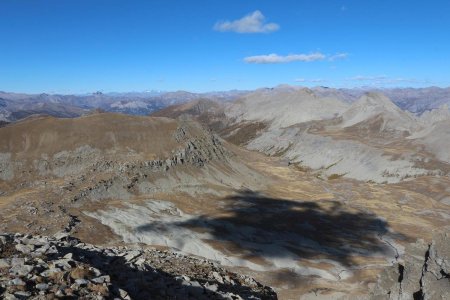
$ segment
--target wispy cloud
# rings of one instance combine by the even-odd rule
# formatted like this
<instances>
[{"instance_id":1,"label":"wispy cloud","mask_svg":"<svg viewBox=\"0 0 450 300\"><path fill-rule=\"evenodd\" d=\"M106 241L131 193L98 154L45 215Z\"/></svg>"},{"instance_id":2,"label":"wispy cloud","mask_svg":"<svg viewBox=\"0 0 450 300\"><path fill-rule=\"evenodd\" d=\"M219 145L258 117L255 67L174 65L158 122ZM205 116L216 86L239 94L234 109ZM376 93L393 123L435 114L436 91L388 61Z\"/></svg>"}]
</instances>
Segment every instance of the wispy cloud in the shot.
<instances>
[{"instance_id":1,"label":"wispy cloud","mask_svg":"<svg viewBox=\"0 0 450 300\"><path fill-rule=\"evenodd\" d=\"M402 83L421 84L431 83L430 82L426 80L422 80L414 78L396 77L390 77L385 75L371 76L365 76L360 75L349 78L347 78L347 81L356 81L378 85L400 84Z\"/></svg>"},{"instance_id":2,"label":"wispy cloud","mask_svg":"<svg viewBox=\"0 0 450 300\"><path fill-rule=\"evenodd\" d=\"M304 83L319 83L327 81L324 79L319 79L321 78L315 79L308 79L302 78L298 78L294 80L295 82Z\"/></svg>"},{"instance_id":3,"label":"wispy cloud","mask_svg":"<svg viewBox=\"0 0 450 300\"><path fill-rule=\"evenodd\" d=\"M239 19L231 21L227 20L218 22L214 25L213 30L224 32L229 31L239 33L268 33L273 32L279 30L280 26L275 23L265 23L265 16L258 10L257 10Z\"/></svg>"},{"instance_id":4,"label":"wispy cloud","mask_svg":"<svg viewBox=\"0 0 450 300\"><path fill-rule=\"evenodd\" d=\"M334 55L331 55L328 59L331 61L339 60L340 59L344 59L348 57L348 53L338 53Z\"/></svg>"},{"instance_id":5,"label":"wispy cloud","mask_svg":"<svg viewBox=\"0 0 450 300\"><path fill-rule=\"evenodd\" d=\"M306 62L319 61L327 59L324 54L317 52L318 53L304 54L292 54L283 56L276 54L261 55L245 57L244 60L246 63L261 64L269 64L284 63L288 63L297 61Z\"/></svg>"},{"instance_id":6,"label":"wispy cloud","mask_svg":"<svg viewBox=\"0 0 450 300\"><path fill-rule=\"evenodd\" d=\"M384 75L372 76L365 76L359 75L347 79L347 80L354 81L375 81L384 80L388 78L388 77Z\"/></svg>"},{"instance_id":7,"label":"wispy cloud","mask_svg":"<svg viewBox=\"0 0 450 300\"><path fill-rule=\"evenodd\" d=\"M261 55L245 57L244 60L246 63L257 64L274 64L296 62L308 62L328 60L332 61L343 58L347 57L347 54L342 54L328 55L318 52L307 54L290 54L285 56L272 53L267 55Z\"/></svg>"}]
</instances>

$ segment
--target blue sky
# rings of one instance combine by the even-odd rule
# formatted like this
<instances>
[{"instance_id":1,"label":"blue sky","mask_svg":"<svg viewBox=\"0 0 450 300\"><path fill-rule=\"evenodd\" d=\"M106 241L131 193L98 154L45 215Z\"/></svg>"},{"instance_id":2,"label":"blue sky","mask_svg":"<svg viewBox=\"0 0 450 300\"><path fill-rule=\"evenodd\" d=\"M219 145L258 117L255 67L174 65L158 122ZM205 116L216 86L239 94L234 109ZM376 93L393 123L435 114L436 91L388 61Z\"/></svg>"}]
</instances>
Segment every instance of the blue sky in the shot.
<instances>
[{"instance_id":1,"label":"blue sky","mask_svg":"<svg viewBox=\"0 0 450 300\"><path fill-rule=\"evenodd\" d=\"M251 89L283 83L310 86L320 85L338 87L367 86L450 86L450 1L356 0L279 1L259 0L200 1L174 0L135 1L127 0L0 0L0 90L22 92L42 92L81 93L97 91L142 91L150 89L204 91L238 89Z\"/></svg>"}]
</instances>

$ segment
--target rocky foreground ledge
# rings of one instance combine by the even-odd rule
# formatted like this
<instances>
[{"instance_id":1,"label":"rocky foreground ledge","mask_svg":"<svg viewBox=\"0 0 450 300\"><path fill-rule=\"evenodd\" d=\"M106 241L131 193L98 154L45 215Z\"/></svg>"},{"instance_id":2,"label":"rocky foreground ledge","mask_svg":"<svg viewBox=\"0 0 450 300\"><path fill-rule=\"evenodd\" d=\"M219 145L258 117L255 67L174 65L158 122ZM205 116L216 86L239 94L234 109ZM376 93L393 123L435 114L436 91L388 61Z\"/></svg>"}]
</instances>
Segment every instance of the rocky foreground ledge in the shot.
<instances>
[{"instance_id":1,"label":"rocky foreground ledge","mask_svg":"<svg viewBox=\"0 0 450 300\"><path fill-rule=\"evenodd\" d=\"M0 299L170 299L277 299L275 292L270 288L262 285L249 277L227 271L213 262L203 259L185 256L177 253L152 249L134 249L126 247L103 248L83 243L64 234L53 237L34 236L17 234L0 234Z\"/></svg>"},{"instance_id":2,"label":"rocky foreground ledge","mask_svg":"<svg viewBox=\"0 0 450 300\"><path fill-rule=\"evenodd\" d=\"M380 275L379 279L374 288L369 299L377 300L386 299L411 299L418 300L450 299L450 228L445 228L442 232L436 233L430 243L420 240L406 247L404 256L402 260L391 267L384 270Z\"/></svg>"}]
</instances>

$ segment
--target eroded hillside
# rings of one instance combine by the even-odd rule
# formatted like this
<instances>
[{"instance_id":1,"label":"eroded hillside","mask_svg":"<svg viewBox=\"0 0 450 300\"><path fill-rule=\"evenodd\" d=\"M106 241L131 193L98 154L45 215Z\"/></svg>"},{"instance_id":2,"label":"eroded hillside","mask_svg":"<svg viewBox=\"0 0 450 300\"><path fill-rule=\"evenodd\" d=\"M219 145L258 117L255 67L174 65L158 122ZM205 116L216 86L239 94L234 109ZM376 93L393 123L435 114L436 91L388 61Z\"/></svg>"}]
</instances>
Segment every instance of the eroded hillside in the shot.
<instances>
[{"instance_id":1,"label":"eroded hillside","mask_svg":"<svg viewBox=\"0 0 450 300\"><path fill-rule=\"evenodd\" d=\"M448 108L444 106L419 117L401 109L388 98L379 92L363 93L358 100L343 101L344 95L287 86L281 86L273 89L263 89L250 93L231 103L210 105L208 110L188 110L189 104L167 108L158 115L171 117L189 115L208 126L230 142L243 146L250 150L258 151L271 156L278 156L289 160L290 164L304 170L311 170L318 176L325 178L345 177L370 182L393 183L412 178L431 175L448 176L450 168L447 152L449 135L445 128L450 116Z\"/></svg>"}]
</instances>

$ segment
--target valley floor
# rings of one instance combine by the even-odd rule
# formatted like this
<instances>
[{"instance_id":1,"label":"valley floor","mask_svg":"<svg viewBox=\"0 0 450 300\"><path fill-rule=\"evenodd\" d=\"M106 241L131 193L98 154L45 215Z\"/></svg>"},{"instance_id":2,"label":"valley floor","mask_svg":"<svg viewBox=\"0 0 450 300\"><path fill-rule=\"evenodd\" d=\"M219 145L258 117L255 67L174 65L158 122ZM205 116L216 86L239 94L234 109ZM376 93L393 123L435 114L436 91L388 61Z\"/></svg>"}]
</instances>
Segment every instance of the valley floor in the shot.
<instances>
[{"instance_id":1,"label":"valley floor","mask_svg":"<svg viewBox=\"0 0 450 300\"><path fill-rule=\"evenodd\" d=\"M450 218L447 204L437 201L449 193L450 181L448 177L422 177L396 184L374 184L341 178L330 180L323 180L309 174L281 164L277 158L260 158L253 166L275 179L275 183L270 185L259 200L266 206L265 199L271 199L276 206L289 205L296 213L287 213L282 211L275 213L273 225L285 224L286 228L298 233L286 247L286 253L278 252L280 256L296 254L290 262L290 267L269 274L261 274L260 279L272 286L278 287L277 291L281 299L300 299L347 298L364 297L381 271L388 265L402 261L405 245L413 242L417 239L430 240L433 234L449 226ZM305 245L298 238L309 238L309 244Z\"/></svg>"}]
</instances>

